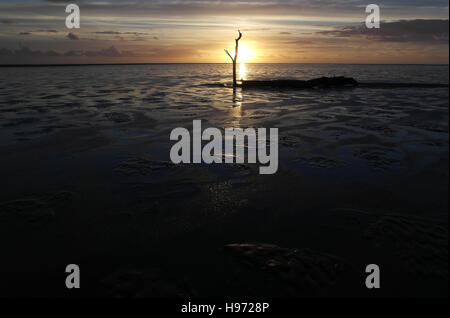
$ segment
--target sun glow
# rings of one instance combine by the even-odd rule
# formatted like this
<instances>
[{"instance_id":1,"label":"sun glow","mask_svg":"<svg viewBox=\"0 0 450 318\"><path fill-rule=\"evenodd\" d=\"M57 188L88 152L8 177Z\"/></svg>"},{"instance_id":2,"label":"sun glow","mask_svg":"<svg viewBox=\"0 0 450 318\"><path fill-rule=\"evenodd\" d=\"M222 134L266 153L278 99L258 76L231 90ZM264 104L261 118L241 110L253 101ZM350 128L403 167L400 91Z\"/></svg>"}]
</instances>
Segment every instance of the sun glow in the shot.
<instances>
[{"instance_id":1,"label":"sun glow","mask_svg":"<svg viewBox=\"0 0 450 318\"><path fill-rule=\"evenodd\" d=\"M254 56L254 52L251 47L250 47L244 43L239 45L238 58L238 62L243 63L249 62L253 57Z\"/></svg>"}]
</instances>

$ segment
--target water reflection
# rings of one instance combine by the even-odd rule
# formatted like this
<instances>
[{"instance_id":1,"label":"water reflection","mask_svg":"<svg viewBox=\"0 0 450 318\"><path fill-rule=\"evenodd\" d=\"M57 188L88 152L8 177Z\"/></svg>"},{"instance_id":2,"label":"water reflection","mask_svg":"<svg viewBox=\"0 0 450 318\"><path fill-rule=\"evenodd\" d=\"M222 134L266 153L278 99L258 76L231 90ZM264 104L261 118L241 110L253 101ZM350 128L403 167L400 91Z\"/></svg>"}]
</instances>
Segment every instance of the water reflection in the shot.
<instances>
[{"instance_id":1,"label":"water reflection","mask_svg":"<svg viewBox=\"0 0 450 318\"><path fill-rule=\"evenodd\" d=\"M247 78L247 71L246 64L244 63L240 63L239 66L239 79L242 80L246 80Z\"/></svg>"},{"instance_id":2,"label":"water reflection","mask_svg":"<svg viewBox=\"0 0 450 318\"><path fill-rule=\"evenodd\" d=\"M237 88L233 88L232 103L232 107L235 108L239 107L239 109L242 105L242 90Z\"/></svg>"},{"instance_id":3,"label":"water reflection","mask_svg":"<svg viewBox=\"0 0 450 318\"><path fill-rule=\"evenodd\" d=\"M240 127L240 123L242 116L242 90L238 88L239 89L235 88L233 89L232 102L232 107L230 111L230 118L232 127Z\"/></svg>"}]
</instances>

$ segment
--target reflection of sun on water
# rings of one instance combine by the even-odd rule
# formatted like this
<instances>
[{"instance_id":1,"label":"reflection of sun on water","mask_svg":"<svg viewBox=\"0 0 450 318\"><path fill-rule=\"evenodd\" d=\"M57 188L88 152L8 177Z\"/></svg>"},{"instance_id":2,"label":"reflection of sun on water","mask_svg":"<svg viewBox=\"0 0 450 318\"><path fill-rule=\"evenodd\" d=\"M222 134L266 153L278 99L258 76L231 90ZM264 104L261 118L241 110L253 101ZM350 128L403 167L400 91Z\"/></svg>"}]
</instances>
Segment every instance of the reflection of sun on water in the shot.
<instances>
[{"instance_id":1,"label":"reflection of sun on water","mask_svg":"<svg viewBox=\"0 0 450 318\"><path fill-rule=\"evenodd\" d=\"M242 107L242 101L243 97L242 96L242 92L239 90L234 90L233 93L233 102L232 107L230 110L230 121L229 125L233 127L240 127L240 122L242 118L242 110L241 105Z\"/></svg>"},{"instance_id":2,"label":"reflection of sun on water","mask_svg":"<svg viewBox=\"0 0 450 318\"><path fill-rule=\"evenodd\" d=\"M251 60L254 54L253 50L248 46L244 43L243 43L239 45L238 59L239 67L239 74L238 78L242 80L245 80L247 75L247 70L246 65L245 63Z\"/></svg>"},{"instance_id":3,"label":"reflection of sun on water","mask_svg":"<svg viewBox=\"0 0 450 318\"><path fill-rule=\"evenodd\" d=\"M233 100L232 98L233 103L232 107L234 108L238 108L242 106L242 92L237 90L234 90L233 93ZM240 111L237 113L240 114Z\"/></svg>"},{"instance_id":4,"label":"reflection of sun on water","mask_svg":"<svg viewBox=\"0 0 450 318\"><path fill-rule=\"evenodd\" d=\"M240 63L239 66L239 79L244 80L246 79L247 71L245 63Z\"/></svg>"},{"instance_id":5,"label":"reflection of sun on water","mask_svg":"<svg viewBox=\"0 0 450 318\"><path fill-rule=\"evenodd\" d=\"M240 123L242 118L242 103L243 99L242 92L243 91L234 89L233 92L232 102L232 107L230 110L230 122L229 124L233 127L240 127ZM245 44L240 44L239 46L238 57L237 61L239 65L237 77L241 80L245 80L247 76L247 68L245 63L249 61L254 56L253 51L250 47Z\"/></svg>"}]
</instances>

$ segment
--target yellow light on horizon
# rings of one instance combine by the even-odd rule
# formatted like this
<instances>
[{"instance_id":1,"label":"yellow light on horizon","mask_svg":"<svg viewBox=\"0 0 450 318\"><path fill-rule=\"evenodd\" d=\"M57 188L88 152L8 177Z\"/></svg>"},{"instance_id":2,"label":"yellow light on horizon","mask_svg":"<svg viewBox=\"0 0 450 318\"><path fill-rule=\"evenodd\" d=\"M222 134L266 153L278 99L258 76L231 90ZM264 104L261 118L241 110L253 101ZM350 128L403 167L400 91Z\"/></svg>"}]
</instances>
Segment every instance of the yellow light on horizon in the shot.
<instances>
[{"instance_id":1,"label":"yellow light on horizon","mask_svg":"<svg viewBox=\"0 0 450 318\"><path fill-rule=\"evenodd\" d=\"M244 63L248 62L253 58L254 54L254 52L251 47L247 45L244 43L243 43L239 45L238 60L239 63Z\"/></svg>"}]
</instances>

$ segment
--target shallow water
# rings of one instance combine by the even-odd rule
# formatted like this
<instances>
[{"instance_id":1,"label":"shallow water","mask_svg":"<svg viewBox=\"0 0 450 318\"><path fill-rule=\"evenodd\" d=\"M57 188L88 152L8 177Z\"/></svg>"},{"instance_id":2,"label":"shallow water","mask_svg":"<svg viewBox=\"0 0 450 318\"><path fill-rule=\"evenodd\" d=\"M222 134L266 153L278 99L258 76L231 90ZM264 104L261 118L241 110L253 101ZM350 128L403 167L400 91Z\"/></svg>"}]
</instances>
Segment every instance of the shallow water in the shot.
<instances>
[{"instance_id":1,"label":"shallow water","mask_svg":"<svg viewBox=\"0 0 450 318\"><path fill-rule=\"evenodd\" d=\"M448 95L445 89L414 89L376 90L364 89L325 91L280 92L256 90L235 93L224 85L229 83L231 73L230 65L218 64L187 64L169 65L142 65L62 67L4 68L0 74L0 143L25 140L67 128L108 126L132 121L134 112L139 112L159 121L194 119L210 120L216 126L236 125L261 126L266 121L282 121L282 126L289 126L290 119L299 117L304 121L331 121L330 116L341 114L371 118L379 122L386 122L403 116L399 112L407 109L446 106ZM290 78L307 79L322 76L350 76L362 81L448 83L448 66L402 65L336 65L292 64L247 64L239 68L241 78L250 79Z\"/></svg>"},{"instance_id":2,"label":"shallow water","mask_svg":"<svg viewBox=\"0 0 450 318\"><path fill-rule=\"evenodd\" d=\"M444 88L420 88L372 89L365 88L322 90L233 90L228 86L231 73L230 65L222 64L79 66L3 68L0 79L0 145L20 144L58 132L77 129L94 129L103 133L109 144L124 147L146 142L146 154L157 154L168 161L170 131L176 127L192 127L192 120L201 118L203 126L226 127L278 127L280 137L280 161L291 169L313 176L368 176L376 172L403 173L411 169L420 169L442 159L442 154L448 153L448 90ZM308 79L323 76L341 75L354 77L360 81L448 83L448 66L436 65L336 65L292 64L249 64L239 66L239 77L249 79L288 78Z\"/></svg>"},{"instance_id":3,"label":"shallow water","mask_svg":"<svg viewBox=\"0 0 450 318\"><path fill-rule=\"evenodd\" d=\"M383 163L403 161L408 152L424 150L435 155L435 160L448 146L448 89L413 88L381 89L354 88L350 89L293 91L233 90L228 87L231 72L229 64L169 64L165 65L140 65L3 68L0 79L0 143L5 145L30 140L67 129L82 128L104 129L119 144L125 145L147 137L167 147L169 130L180 126L191 127L193 119L201 119L204 125L219 127L279 127L282 148L297 148L301 164L306 169L312 157L325 162L343 173L348 173L339 162L351 163L354 172L360 158L376 158L383 154L389 158ZM362 81L448 83L448 66L436 65L336 65L292 64L249 64L239 66L240 77L248 79L289 78L307 79L323 76L341 75L353 77ZM371 138L369 150L358 144L357 140ZM322 160L320 156L331 157L333 161ZM399 164L395 169L402 169L404 165ZM297 164L288 160L290 165Z\"/></svg>"}]
</instances>

